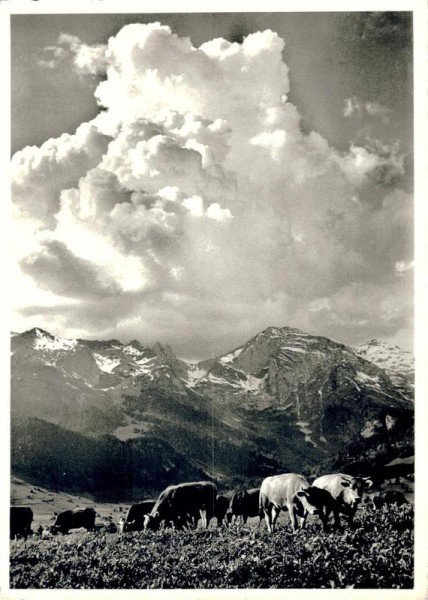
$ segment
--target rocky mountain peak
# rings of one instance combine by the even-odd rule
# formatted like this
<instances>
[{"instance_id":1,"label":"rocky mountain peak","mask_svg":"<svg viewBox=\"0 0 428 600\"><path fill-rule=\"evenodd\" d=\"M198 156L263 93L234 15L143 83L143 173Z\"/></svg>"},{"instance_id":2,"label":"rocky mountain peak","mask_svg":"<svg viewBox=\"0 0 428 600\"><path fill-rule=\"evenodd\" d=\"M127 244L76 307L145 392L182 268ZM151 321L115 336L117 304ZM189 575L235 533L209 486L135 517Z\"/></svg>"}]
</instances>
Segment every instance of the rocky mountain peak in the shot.
<instances>
[{"instance_id":1,"label":"rocky mountain peak","mask_svg":"<svg viewBox=\"0 0 428 600\"><path fill-rule=\"evenodd\" d=\"M144 348L142 344L138 341L136 340L132 340L127 345L132 347L138 350L143 350Z\"/></svg>"},{"instance_id":2,"label":"rocky mountain peak","mask_svg":"<svg viewBox=\"0 0 428 600\"><path fill-rule=\"evenodd\" d=\"M169 443L178 452L212 472L211 452L215 452L217 476L232 480L236 475L236 463L240 457L244 479L257 472L266 472L266 467L300 469L303 455L307 465L318 463L320 455L328 457L349 444L377 436L396 435L405 417L410 422L413 408L410 385L400 381L398 386L386 371L348 347L325 337L311 335L290 327L269 327L228 353L197 364L186 363L175 356L171 347L158 342L151 349L134 340L126 344L113 340L70 340L56 337L38 328L12 337L11 380L11 418L36 417L68 430L96 436L109 433L122 440L154 436ZM378 351L381 346L370 344Z\"/></svg>"},{"instance_id":3,"label":"rocky mountain peak","mask_svg":"<svg viewBox=\"0 0 428 600\"><path fill-rule=\"evenodd\" d=\"M38 328L35 328L29 332L30 337L34 338L33 344L35 349L51 352L58 351L65 351L73 349L78 345L77 340L58 337Z\"/></svg>"},{"instance_id":4,"label":"rocky mountain peak","mask_svg":"<svg viewBox=\"0 0 428 600\"><path fill-rule=\"evenodd\" d=\"M55 336L54 336L48 332L40 328L35 327L22 333L23 334L17 334L30 339L32 337L36 338L43 337L54 339Z\"/></svg>"},{"instance_id":5,"label":"rocky mountain peak","mask_svg":"<svg viewBox=\"0 0 428 600\"><path fill-rule=\"evenodd\" d=\"M117 350L122 349L123 345L120 341L116 339L104 340L88 340L78 339L77 341L82 344L92 349L97 349L101 350L106 349L115 349Z\"/></svg>"},{"instance_id":6,"label":"rocky mountain peak","mask_svg":"<svg viewBox=\"0 0 428 600\"><path fill-rule=\"evenodd\" d=\"M381 340L373 339L356 347L355 351L358 356L370 361L385 370L399 375L405 378L409 381L412 381L414 377L414 358L412 353L403 350L397 346Z\"/></svg>"},{"instance_id":7,"label":"rocky mountain peak","mask_svg":"<svg viewBox=\"0 0 428 600\"><path fill-rule=\"evenodd\" d=\"M154 352L158 355L163 356L165 356L171 359L176 359L176 357L172 349L169 345L164 345L159 342L156 342L152 348L153 352Z\"/></svg>"},{"instance_id":8,"label":"rocky mountain peak","mask_svg":"<svg viewBox=\"0 0 428 600\"><path fill-rule=\"evenodd\" d=\"M286 326L281 327L275 326L269 326L263 330L257 335L264 336L276 337L291 334L302 334L303 332L297 328Z\"/></svg>"}]
</instances>

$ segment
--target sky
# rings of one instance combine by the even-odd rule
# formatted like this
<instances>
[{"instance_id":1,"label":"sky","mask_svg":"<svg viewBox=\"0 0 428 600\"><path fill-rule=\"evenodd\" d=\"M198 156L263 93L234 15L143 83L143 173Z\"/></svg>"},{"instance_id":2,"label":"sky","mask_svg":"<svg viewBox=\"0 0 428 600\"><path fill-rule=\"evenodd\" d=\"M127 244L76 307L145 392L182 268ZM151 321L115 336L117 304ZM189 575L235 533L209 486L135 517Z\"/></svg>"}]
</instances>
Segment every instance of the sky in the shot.
<instances>
[{"instance_id":1,"label":"sky","mask_svg":"<svg viewBox=\"0 0 428 600\"><path fill-rule=\"evenodd\" d=\"M11 60L12 207L11 232L13 331L24 331L36 326L62 337L169 343L179 357L195 360L227 352L268 326L291 326L354 346L376 337L411 350L413 342L413 168L412 13L267 13L11 15Z\"/></svg>"}]
</instances>

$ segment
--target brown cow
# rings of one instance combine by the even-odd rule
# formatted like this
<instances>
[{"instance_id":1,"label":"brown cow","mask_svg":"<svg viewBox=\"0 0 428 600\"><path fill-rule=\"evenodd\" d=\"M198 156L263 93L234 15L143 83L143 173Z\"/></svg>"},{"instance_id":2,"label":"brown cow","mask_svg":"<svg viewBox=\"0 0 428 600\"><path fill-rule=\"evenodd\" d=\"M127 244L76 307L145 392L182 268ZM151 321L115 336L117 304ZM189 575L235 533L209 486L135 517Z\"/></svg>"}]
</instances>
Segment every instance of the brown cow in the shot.
<instances>
[{"instance_id":1,"label":"brown cow","mask_svg":"<svg viewBox=\"0 0 428 600\"><path fill-rule=\"evenodd\" d=\"M14 539L21 535L25 539L32 533L31 526L33 519L33 512L30 507L22 506L10 506L10 539Z\"/></svg>"},{"instance_id":2,"label":"brown cow","mask_svg":"<svg viewBox=\"0 0 428 600\"><path fill-rule=\"evenodd\" d=\"M200 515L204 527L207 527L210 520L216 513L217 505L217 488L214 483L207 481L193 482L169 486L159 496L151 512L145 516L144 525L144 529L158 529L162 521L168 524L172 522L178 529L188 524L189 518L195 522Z\"/></svg>"},{"instance_id":3,"label":"brown cow","mask_svg":"<svg viewBox=\"0 0 428 600\"><path fill-rule=\"evenodd\" d=\"M134 504L130 506L125 517L120 517L118 527L120 533L127 531L140 531L144 529L144 521L145 515L150 513L156 502L155 500L145 500L140 503Z\"/></svg>"},{"instance_id":4,"label":"brown cow","mask_svg":"<svg viewBox=\"0 0 428 600\"><path fill-rule=\"evenodd\" d=\"M95 524L96 512L94 508L86 508L84 509L77 509L64 511L57 516L54 524L50 530L54 533L59 532L66 535L70 529L81 528L85 528L89 531L93 531L95 528Z\"/></svg>"},{"instance_id":5,"label":"brown cow","mask_svg":"<svg viewBox=\"0 0 428 600\"><path fill-rule=\"evenodd\" d=\"M252 489L235 492L230 501L227 517L229 524L233 519L237 520L240 516L245 525L249 517L259 517L259 524L263 517L263 512L259 505L259 498L260 488L252 488Z\"/></svg>"}]
</instances>

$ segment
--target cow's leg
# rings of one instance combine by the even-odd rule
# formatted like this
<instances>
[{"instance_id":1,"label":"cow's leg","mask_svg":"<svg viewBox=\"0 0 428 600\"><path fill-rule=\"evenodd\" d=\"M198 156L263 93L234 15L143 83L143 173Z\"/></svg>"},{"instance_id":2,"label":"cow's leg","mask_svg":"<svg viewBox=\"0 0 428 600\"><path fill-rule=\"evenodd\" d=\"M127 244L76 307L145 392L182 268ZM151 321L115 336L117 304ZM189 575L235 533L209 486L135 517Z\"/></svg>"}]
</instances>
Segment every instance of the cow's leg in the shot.
<instances>
[{"instance_id":1,"label":"cow's leg","mask_svg":"<svg viewBox=\"0 0 428 600\"><path fill-rule=\"evenodd\" d=\"M348 522L350 527L353 528L355 528L354 519L355 513L356 515L356 510L353 509L349 514L347 517Z\"/></svg>"},{"instance_id":2,"label":"cow's leg","mask_svg":"<svg viewBox=\"0 0 428 600\"><path fill-rule=\"evenodd\" d=\"M339 529L340 527L340 520L339 511L336 509L333 510L334 520L334 525L335 529Z\"/></svg>"},{"instance_id":3,"label":"cow's leg","mask_svg":"<svg viewBox=\"0 0 428 600\"><path fill-rule=\"evenodd\" d=\"M193 515L189 513L182 518L187 529L192 529L196 528L198 519L198 515Z\"/></svg>"},{"instance_id":4,"label":"cow's leg","mask_svg":"<svg viewBox=\"0 0 428 600\"><path fill-rule=\"evenodd\" d=\"M200 509L200 514L202 521L202 527L206 529L207 527L207 510L205 509Z\"/></svg>"},{"instance_id":5,"label":"cow's leg","mask_svg":"<svg viewBox=\"0 0 428 600\"><path fill-rule=\"evenodd\" d=\"M271 510L272 518L272 533L273 533L275 528L275 524L278 518L280 511L281 510L277 507L273 505Z\"/></svg>"},{"instance_id":6,"label":"cow's leg","mask_svg":"<svg viewBox=\"0 0 428 600\"><path fill-rule=\"evenodd\" d=\"M267 527L269 533L273 533L272 522L272 505L268 504L263 506L263 510Z\"/></svg>"},{"instance_id":7,"label":"cow's leg","mask_svg":"<svg viewBox=\"0 0 428 600\"><path fill-rule=\"evenodd\" d=\"M297 533L296 532L298 528L297 513L296 508L294 504L290 504L289 506L288 504L288 509L290 516L291 525L293 533Z\"/></svg>"},{"instance_id":8,"label":"cow's leg","mask_svg":"<svg viewBox=\"0 0 428 600\"><path fill-rule=\"evenodd\" d=\"M320 509L320 513L319 513L323 528L324 531L326 531L328 527L328 520L332 509L328 507L323 507Z\"/></svg>"}]
</instances>

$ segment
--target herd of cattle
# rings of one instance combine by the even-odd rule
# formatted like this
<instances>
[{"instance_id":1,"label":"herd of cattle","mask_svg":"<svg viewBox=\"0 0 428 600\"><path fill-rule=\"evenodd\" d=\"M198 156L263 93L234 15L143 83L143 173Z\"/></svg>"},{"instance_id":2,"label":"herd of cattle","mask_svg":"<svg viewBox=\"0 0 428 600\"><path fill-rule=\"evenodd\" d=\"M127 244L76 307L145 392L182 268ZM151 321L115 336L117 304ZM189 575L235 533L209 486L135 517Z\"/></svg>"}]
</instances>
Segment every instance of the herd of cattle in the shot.
<instances>
[{"instance_id":1,"label":"herd of cattle","mask_svg":"<svg viewBox=\"0 0 428 600\"><path fill-rule=\"evenodd\" d=\"M219 494L215 484L208 481L184 483L167 487L156 500L146 500L130 507L125 517L119 519L118 528L121 533L128 531L156 530L161 526L172 526L178 529L196 527L200 518L205 529L212 518L217 518L217 524L226 526L239 519L246 523L249 517L259 517L259 526L264 516L269 533L274 532L276 522L281 511L289 512L293 533L303 528L308 515L318 515L324 529L328 528L328 520L333 516L335 528L340 526L340 515L351 525L366 492L366 502L376 509L386 504L404 505L408 501L400 491L390 491L367 493L373 482L368 478L351 476L343 474L330 474L319 477L310 485L301 474L288 473L265 478L259 488L235 492L230 498ZM52 527L43 529L43 534L68 533L70 529L83 528L92 532L95 528L96 512L94 508L66 510L58 515ZM26 537L32 533L33 510L28 506L12 506L10 510L10 538Z\"/></svg>"}]
</instances>

